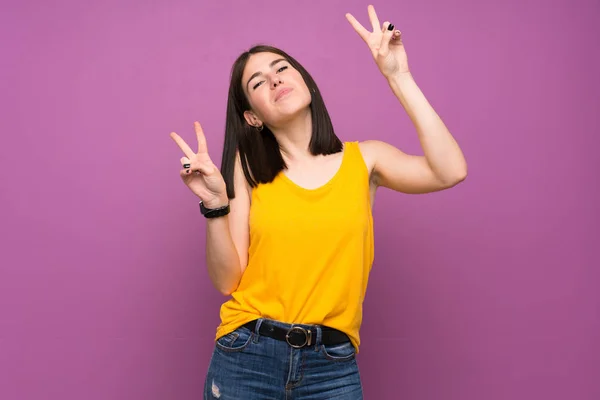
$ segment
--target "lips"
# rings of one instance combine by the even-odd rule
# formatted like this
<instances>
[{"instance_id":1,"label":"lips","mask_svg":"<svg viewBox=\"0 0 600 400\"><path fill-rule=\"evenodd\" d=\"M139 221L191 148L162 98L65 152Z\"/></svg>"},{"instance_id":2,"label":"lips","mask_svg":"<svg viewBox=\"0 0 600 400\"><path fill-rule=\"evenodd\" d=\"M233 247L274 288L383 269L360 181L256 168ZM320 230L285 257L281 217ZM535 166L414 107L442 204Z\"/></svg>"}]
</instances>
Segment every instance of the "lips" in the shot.
<instances>
[{"instance_id":1,"label":"lips","mask_svg":"<svg viewBox=\"0 0 600 400\"><path fill-rule=\"evenodd\" d=\"M283 89L277 93L275 97L275 101L277 101L287 94L293 90L294 89L289 88L285 88Z\"/></svg>"}]
</instances>

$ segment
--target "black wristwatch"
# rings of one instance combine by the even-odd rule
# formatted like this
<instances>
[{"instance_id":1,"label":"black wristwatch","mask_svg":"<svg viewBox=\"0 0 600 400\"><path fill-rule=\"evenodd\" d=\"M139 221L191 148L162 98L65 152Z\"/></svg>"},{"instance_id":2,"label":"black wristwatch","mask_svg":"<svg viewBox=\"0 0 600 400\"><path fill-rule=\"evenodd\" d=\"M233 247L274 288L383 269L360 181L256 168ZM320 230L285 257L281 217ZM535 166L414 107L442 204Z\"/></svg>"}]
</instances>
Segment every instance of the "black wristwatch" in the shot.
<instances>
[{"instance_id":1,"label":"black wristwatch","mask_svg":"<svg viewBox=\"0 0 600 400\"><path fill-rule=\"evenodd\" d=\"M230 207L228 203L227 205L217 208L213 209L209 209L204 206L201 200L199 203L200 210L202 215L207 218L214 218L221 217L227 215L230 211Z\"/></svg>"}]
</instances>

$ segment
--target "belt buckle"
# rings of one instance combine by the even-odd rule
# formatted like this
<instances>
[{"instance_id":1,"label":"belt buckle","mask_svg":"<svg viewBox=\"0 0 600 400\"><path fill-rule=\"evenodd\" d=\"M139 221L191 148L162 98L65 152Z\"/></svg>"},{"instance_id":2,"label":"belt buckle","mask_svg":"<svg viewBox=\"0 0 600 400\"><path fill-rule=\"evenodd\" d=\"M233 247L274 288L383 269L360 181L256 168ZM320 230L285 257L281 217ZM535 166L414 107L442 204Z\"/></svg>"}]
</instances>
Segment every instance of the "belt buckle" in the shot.
<instances>
[{"instance_id":1,"label":"belt buckle","mask_svg":"<svg viewBox=\"0 0 600 400\"><path fill-rule=\"evenodd\" d=\"M291 347L299 349L307 345L311 345L312 333L310 330L307 330L302 327L296 326L294 326L287 331L286 336L286 341ZM304 334L305 338L304 343L300 345L295 345L291 343L290 342L290 336L294 331L298 331Z\"/></svg>"}]
</instances>

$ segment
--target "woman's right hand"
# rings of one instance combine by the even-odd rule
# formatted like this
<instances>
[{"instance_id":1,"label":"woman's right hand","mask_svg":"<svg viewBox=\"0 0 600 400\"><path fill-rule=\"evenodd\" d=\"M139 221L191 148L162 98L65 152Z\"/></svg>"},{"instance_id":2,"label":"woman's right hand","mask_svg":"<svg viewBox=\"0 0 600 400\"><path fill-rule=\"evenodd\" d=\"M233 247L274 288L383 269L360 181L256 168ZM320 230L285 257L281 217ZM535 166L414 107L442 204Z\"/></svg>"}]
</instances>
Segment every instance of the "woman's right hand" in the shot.
<instances>
[{"instance_id":1,"label":"woman's right hand","mask_svg":"<svg viewBox=\"0 0 600 400\"><path fill-rule=\"evenodd\" d=\"M228 204L228 200L225 182L218 168L213 164L208 153L205 136L199 123L195 121L194 125L198 143L198 152L194 153L184 140L174 132L170 133L171 138L176 142L183 152L186 155L180 159L182 166L189 163L189 168L184 168L180 171L180 175L184 183L189 187L192 192L198 196L207 208L217 208Z\"/></svg>"}]
</instances>

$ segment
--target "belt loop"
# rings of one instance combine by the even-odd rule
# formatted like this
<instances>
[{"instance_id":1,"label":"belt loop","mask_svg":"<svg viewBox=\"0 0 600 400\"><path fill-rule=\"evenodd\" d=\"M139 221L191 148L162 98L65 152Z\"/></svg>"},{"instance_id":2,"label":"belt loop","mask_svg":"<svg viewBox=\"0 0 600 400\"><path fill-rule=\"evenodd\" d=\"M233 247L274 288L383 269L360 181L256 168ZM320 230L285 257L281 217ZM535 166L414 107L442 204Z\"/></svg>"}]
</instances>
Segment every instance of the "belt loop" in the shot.
<instances>
[{"instance_id":1,"label":"belt loop","mask_svg":"<svg viewBox=\"0 0 600 400\"><path fill-rule=\"evenodd\" d=\"M260 328L264 320L263 318L258 318L257 321L254 332L253 339L252 339L254 343L258 343L260 334Z\"/></svg>"},{"instance_id":2,"label":"belt loop","mask_svg":"<svg viewBox=\"0 0 600 400\"><path fill-rule=\"evenodd\" d=\"M315 335L315 351L319 351L319 348L322 342L322 330L320 326L314 325Z\"/></svg>"}]
</instances>

